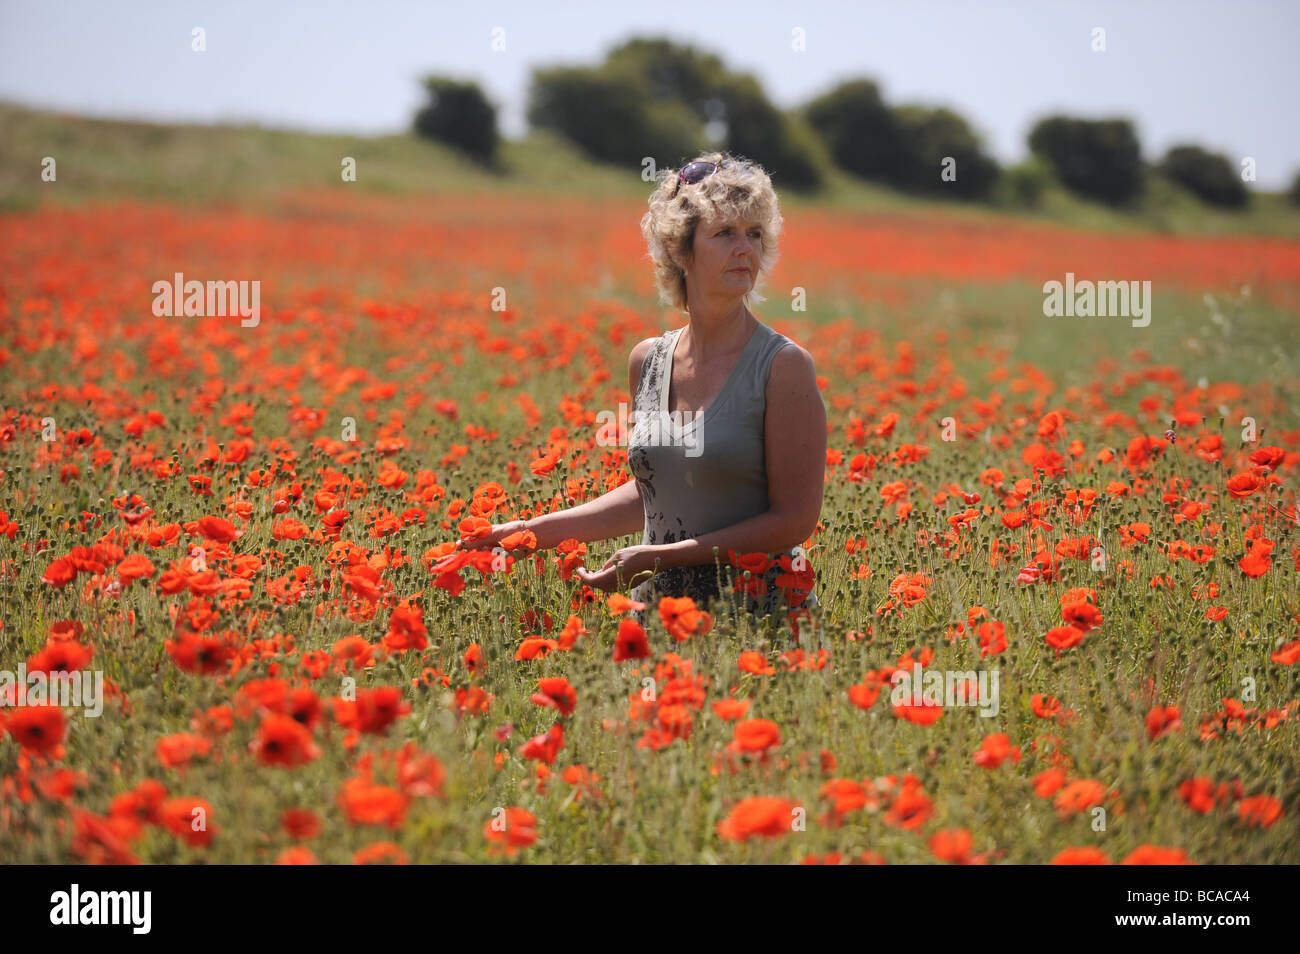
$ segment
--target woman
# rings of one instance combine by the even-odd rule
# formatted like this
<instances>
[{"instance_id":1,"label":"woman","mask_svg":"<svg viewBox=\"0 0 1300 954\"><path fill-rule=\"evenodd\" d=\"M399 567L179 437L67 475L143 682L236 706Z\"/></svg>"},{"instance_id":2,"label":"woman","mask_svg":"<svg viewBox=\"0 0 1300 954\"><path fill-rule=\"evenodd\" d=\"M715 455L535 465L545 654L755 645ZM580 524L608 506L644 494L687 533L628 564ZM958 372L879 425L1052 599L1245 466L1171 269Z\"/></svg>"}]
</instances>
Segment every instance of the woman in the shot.
<instances>
[{"instance_id":1,"label":"woman","mask_svg":"<svg viewBox=\"0 0 1300 954\"><path fill-rule=\"evenodd\" d=\"M747 305L764 300L757 289L778 256L776 241L783 221L769 176L755 163L715 153L668 172L660 181L641 224L655 268L661 301L687 313L688 325L639 342L629 355L629 391L634 397L634 425L628 444L629 467L635 479L581 506L492 527L487 535L461 542L468 548L492 547L505 536L526 528L534 533L540 550L570 538L589 542L643 530L643 543L620 549L597 571L579 568L576 575L587 585L610 593L636 583L630 597L653 607L661 596L691 596L703 610L719 598L728 607L766 616L821 605L809 587L811 574L799 545L815 531L822 505L826 448L826 414L809 352L757 320ZM742 573L730 561L742 554L760 554L746 591L732 589Z\"/></svg>"}]
</instances>

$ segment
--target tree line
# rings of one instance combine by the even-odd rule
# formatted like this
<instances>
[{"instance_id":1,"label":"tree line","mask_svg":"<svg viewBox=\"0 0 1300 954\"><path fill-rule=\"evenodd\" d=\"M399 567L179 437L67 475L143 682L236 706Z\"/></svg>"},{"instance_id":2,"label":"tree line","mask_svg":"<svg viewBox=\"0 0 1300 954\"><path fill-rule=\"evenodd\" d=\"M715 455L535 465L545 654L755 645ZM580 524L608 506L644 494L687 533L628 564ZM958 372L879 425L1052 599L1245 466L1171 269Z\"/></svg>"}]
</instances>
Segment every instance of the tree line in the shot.
<instances>
[{"instance_id":1,"label":"tree line","mask_svg":"<svg viewBox=\"0 0 1300 954\"><path fill-rule=\"evenodd\" d=\"M1182 187L1204 203L1226 209L1245 209L1250 203L1251 160L1235 160L1192 144L1173 145L1157 163L1145 163L1134 124L1125 118L1095 120L1056 115L1039 118L1028 135L1029 158L1004 168L985 152L980 136L952 109L887 103L877 83L868 79L847 80L794 110L781 110L771 103L754 75L732 71L715 55L664 39L634 38L610 50L598 67L552 66L532 70L525 115L532 129L552 129L596 161L640 167L648 156L658 164L674 165L704 151L723 150L760 162L781 186L805 193L817 193L831 167L910 194L1027 207L1037 206L1054 182L1081 197L1122 209L1142 199L1154 175ZM486 166L496 166L500 144L495 107L475 82L430 74L422 80L429 99L414 117L414 130L419 135L451 145ZM1292 201L1300 205L1300 172L1288 192Z\"/></svg>"}]
</instances>

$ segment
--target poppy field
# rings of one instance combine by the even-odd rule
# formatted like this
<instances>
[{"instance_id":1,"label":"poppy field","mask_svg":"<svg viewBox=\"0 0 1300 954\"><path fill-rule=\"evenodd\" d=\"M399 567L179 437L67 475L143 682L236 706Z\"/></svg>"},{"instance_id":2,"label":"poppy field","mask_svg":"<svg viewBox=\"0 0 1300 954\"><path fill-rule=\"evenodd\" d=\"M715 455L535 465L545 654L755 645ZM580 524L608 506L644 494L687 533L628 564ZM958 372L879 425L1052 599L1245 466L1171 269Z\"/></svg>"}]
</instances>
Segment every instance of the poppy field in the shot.
<instances>
[{"instance_id":1,"label":"poppy field","mask_svg":"<svg viewBox=\"0 0 1300 954\"><path fill-rule=\"evenodd\" d=\"M1300 863L1300 416L1297 412L1300 243L1279 238L1084 231L1021 221L786 208L780 261L754 314L811 351L829 414L825 504L806 561L776 578L793 605L811 585L823 606L763 622L667 599L635 623L629 598L583 587L574 568L600 566L627 538L533 550L526 533L472 554L457 544L492 524L578 504L631 480L623 445L598 439L599 416L628 402L627 354L638 341L686 323L656 302L635 203L499 195L357 196L337 191L288 193L258 209L129 200L43 207L0 216L0 860L11 863L684 863L1245 864ZM1066 275L1153 283L1150 326L1116 317L1046 317L1041 286ZM258 315L157 313L155 285L186 281L258 284ZM97 702L55 698L75 673ZM765 569L764 554L732 554L737 565Z\"/></svg>"}]
</instances>

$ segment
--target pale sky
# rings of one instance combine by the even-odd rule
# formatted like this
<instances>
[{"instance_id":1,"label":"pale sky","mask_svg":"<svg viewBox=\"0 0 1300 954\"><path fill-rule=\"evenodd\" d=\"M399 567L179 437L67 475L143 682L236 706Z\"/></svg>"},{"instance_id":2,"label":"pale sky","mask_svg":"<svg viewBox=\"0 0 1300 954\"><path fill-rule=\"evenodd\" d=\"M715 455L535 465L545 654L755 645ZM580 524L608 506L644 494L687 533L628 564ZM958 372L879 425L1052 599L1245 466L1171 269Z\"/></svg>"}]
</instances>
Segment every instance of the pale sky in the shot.
<instances>
[{"instance_id":1,"label":"pale sky","mask_svg":"<svg viewBox=\"0 0 1300 954\"><path fill-rule=\"evenodd\" d=\"M476 80L499 108L498 125L506 137L521 136L529 70L538 65L597 65L608 48L633 36L666 36L716 54L733 70L753 72L777 106L791 108L849 78L870 77L880 82L887 102L950 106L976 127L992 155L1006 163L1024 158L1026 133L1038 117L1057 111L1088 118L1129 117L1135 121L1146 159L1155 160L1172 144L1186 142L1256 161L1259 188L1283 188L1300 168L1300 53L1300 0L947 0L748 2L618 2L614 0L405 0L119 0L0 0L0 99L97 116L205 123L243 121L304 130L380 134L405 129L423 97L417 79L428 71ZM206 30L206 53L191 51L191 29ZM1093 28L1105 28L1106 51L1091 50ZM790 49L796 26L806 33L806 53ZM495 27L504 28L505 51L492 51Z\"/></svg>"}]
</instances>

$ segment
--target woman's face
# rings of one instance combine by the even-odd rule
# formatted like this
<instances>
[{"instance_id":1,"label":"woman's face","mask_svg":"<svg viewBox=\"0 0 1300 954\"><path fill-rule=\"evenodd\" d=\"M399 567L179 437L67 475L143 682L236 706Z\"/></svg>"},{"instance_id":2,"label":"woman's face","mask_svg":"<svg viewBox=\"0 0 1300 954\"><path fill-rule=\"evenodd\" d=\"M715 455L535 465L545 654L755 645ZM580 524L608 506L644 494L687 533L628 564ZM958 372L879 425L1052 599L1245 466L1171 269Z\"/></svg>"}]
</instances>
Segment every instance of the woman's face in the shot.
<instances>
[{"instance_id":1,"label":"woman's face","mask_svg":"<svg viewBox=\"0 0 1300 954\"><path fill-rule=\"evenodd\" d=\"M739 297L749 292L755 281L762 248L762 229L758 222L726 219L701 219L696 227L692 262L687 269L688 295L693 291L708 297L723 293Z\"/></svg>"}]
</instances>

